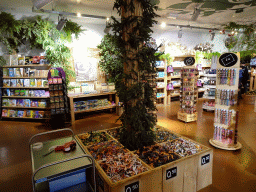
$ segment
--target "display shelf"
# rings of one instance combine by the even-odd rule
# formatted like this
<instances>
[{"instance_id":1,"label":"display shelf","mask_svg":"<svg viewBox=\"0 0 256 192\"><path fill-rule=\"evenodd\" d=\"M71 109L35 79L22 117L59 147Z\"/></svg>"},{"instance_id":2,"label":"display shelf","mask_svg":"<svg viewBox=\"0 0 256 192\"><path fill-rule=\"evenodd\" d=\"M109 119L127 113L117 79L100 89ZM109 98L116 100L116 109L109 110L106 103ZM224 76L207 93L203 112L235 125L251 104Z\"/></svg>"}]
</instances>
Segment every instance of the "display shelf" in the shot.
<instances>
[{"instance_id":1,"label":"display shelf","mask_svg":"<svg viewBox=\"0 0 256 192\"><path fill-rule=\"evenodd\" d=\"M181 85L173 85L173 88L177 88L182 86Z\"/></svg>"},{"instance_id":2,"label":"display shelf","mask_svg":"<svg viewBox=\"0 0 256 192\"><path fill-rule=\"evenodd\" d=\"M165 87L156 87L156 89L165 89Z\"/></svg>"},{"instance_id":3,"label":"display shelf","mask_svg":"<svg viewBox=\"0 0 256 192\"><path fill-rule=\"evenodd\" d=\"M168 76L171 77L167 80L176 79L180 79L182 77L179 75L175 76Z\"/></svg>"},{"instance_id":4,"label":"display shelf","mask_svg":"<svg viewBox=\"0 0 256 192\"><path fill-rule=\"evenodd\" d=\"M209 111L214 111L215 109L215 107L213 106L203 106L202 108Z\"/></svg>"},{"instance_id":5,"label":"display shelf","mask_svg":"<svg viewBox=\"0 0 256 192\"><path fill-rule=\"evenodd\" d=\"M24 117L6 117L2 116L2 118L16 119L31 119L42 120L46 120L51 118L38 118Z\"/></svg>"},{"instance_id":6,"label":"display shelf","mask_svg":"<svg viewBox=\"0 0 256 192\"><path fill-rule=\"evenodd\" d=\"M2 108L11 109L11 108L16 109L51 109L48 107L26 107L12 106L2 106Z\"/></svg>"},{"instance_id":7,"label":"display shelf","mask_svg":"<svg viewBox=\"0 0 256 192\"><path fill-rule=\"evenodd\" d=\"M204 85L205 88L216 88L216 85Z\"/></svg>"},{"instance_id":8,"label":"display shelf","mask_svg":"<svg viewBox=\"0 0 256 192\"><path fill-rule=\"evenodd\" d=\"M156 77L156 80L164 80L166 78L162 77Z\"/></svg>"},{"instance_id":9,"label":"display shelf","mask_svg":"<svg viewBox=\"0 0 256 192\"><path fill-rule=\"evenodd\" d=\"M164 67L156 67L156 69L160 69L164 70L166 68Z\"/></svg>"},{"instance_id":10,"label":"display shelf","mask_svg":"<svg viewBox=\"0 0 256 192\"><path fill-rule=\"evenodd\" d=\"M116 108L116 105L113 105L109 106L101 107L89 109L88 110L76 111L74 112L75 114L80 113L89 112L103 110L107 109Z\"/></svg>"},{"instance_id":11,"label":"display shelf","mask_svg":"<svg viewBox=\"0 0 256 192\"><path fill-rule=\"evenodd\" d=\"M105 95L109 95L116 94L116 92L106 92L104 93L87 94L68 94L68 97L71 98L79 98L92 97Z\"/></svg>"},{"instance_id":12,"label":"display shelf","mask_svg":"<svg viewBox=\"0 0 256 192\"><path fill-rule=\"evenodd\" d=\"M209 142L211 145L215 147L220 149L233 151L238 150L242 148L242 144L239 142L238 141L236 145L229 146L231 145L225 145L220 142L217 141L213 139L210 139Z\"/></svg>"},{"instance_id":13,"label":"display shelf","mask_svg":"<svg viewBox=\"0 0 256 192\"><path fill-rule=\"evenodd\" d=\"M216 74L204 74L205 77L216 77Z\"/></svg>"},{"instance_id":14,"label":"display shelf","mask_svg":"<svg viewBox=\"0 0 256 192\"><path fill-rule=\"evenodd\" d=\"M26 96L2 96L2 98L18 98L31 99L29 98L36 99L49 99L49 97L40 97Z\"/></svg>"},{"instance_id":15,"label":"display shelf","mask_svg":"<svg viewBox=\"0 0 256 192\"><path fill-rule=\"evenodd\" d=\"M36 76L34 77L3 77L3 79L45 79L48 77L38 76L39 77Z\"/></svg>"},{"instance_id":16,"label":"display shelf","mask_svg":"<svg viewBox=\"0 0 256 192\"><path fill-rule=\"evenodd\" d=\"M174 94L171 94L171 97L176 97L181 95L178 93Z\"/></svg>"},{"instance_id":17,"label":"display shelf","mask_svg":"<svg viewBox=\"0 0 256 192\"><path fill-rule=\"evenodd\" d=\"M18 68L33 67L50 67L50 65L48 64L36 64L32 65L19 65L7 66L3 66L3 68Z\"/></svg>"},{"instance_id":18,"label":"display shelf","mask_svg":"<svg viewBox=\"0 0 256 192\"><path fill-rule=\"evenodd\" d=\"M166 97L164 96L160 97L157 97L157 99L161 99Z\"/></svg>"},{"instance_id":19,"label":"display shelf","mask_svg":"<svg viewBox=\"0 0 256 192\"><path fill-rule=\"evenodd\" d=\"M203 98L208 99L215 100L215 96L203 96Z\"/></svg>"},{"instance_id":20,"label":"display shelf","mask_svg":"<svg viewBox=\"0 0 256 192\"><path fill-rule=\"evenodd\" d=\"M218 126L223 128L226 129L233 129L231 128L235 126L235 123L230 124L232 125L227 125L219 123L214 123L214 126Z\"/></svg>"},{"instance_id":21,"label":"display shelf","mask_svg":"<svg viewBox=\"0 0 256 192\"><path fill-rule=\"evenodd\" d=\"M5 88L18 89L49 89L49 87L11 87L7 86L9 87L2 87Z\"/></svg>"}]
</instances>

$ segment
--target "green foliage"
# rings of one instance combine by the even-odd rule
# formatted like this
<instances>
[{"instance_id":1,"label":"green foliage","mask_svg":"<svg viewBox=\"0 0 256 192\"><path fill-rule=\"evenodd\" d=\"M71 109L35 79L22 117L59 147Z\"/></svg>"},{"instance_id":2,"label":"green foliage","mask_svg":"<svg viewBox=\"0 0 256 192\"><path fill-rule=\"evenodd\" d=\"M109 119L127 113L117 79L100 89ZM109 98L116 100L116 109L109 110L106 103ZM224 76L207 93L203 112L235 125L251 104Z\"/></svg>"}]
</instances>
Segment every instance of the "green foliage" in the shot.
<instances>
[{"instance_id":1,"label":"green foliage","mask_svg":"<svg viewBox=\"0 0 256 192\"><path fill-rule=\"evenodd\" d=\"M6 65L6 61L3 56L0 56L0 66L5 66Z\"/></svg>"},{"instance_id":2,"label":"green foliage","mask_svg":"<svg viewBox=\"0 0 256 192\"><path fill-rule=\"evenodd\" d=\"M172 61L173 63L174 57L171 57L169 53L166 54L162 53L158 53L156 54L160 54L159 57L160 60L166 60L167 62L167 66L168 64L169 66Z\"/></svg>"},{"instance_id":3,"label":"green foliage","mask_svg":"<svg viewBox=\"0 0 256 192\"><path fill-rule=\"evenodd\" d=\"M218 56L218 57L222 54L218 52L207 53L209 52L204 52L196 51L195 58L196 58L196 62L198 63L203 62L200 60L205 59L211 60L213 56Z\"/></svg>"},{"instance_id":4,"label":"green foliage","mask_svg":"<svg viewBox=\"0 0 256 192\"><path fill-rule=\"evenodd\" d=\"M100 67L105 73L108 77L108 82L115 82L115 79L118 79L120 74L122 74L123 68L123 64L124 63L120 62L120 58L121 54L118 48L117 43L118 43L114 36L110 34L106 34L108 35L105 35L101 42L101 44L96 47L100 49L100 58L99 65Z\"/></svg>"},{"instance_id":5,"label":"green foliage","mask_svg":"<svg viewBox=\"0 0 256 192\"><path fill-rule=\"evenodd\" d=\"M76 38L82 31L81 26L71 21L67 21L67 26L61 32L56 29L56 25L52 22L46 19L42 19L40 16L27 18L19 21L16 21L12 15L4 12L0 13L0 40L7 48L11 55L14 51L18 52L18 46L23 42L29 42L31 49L34 48L44 49L46 53L46 56L52 67L62 67L66 74L67 78L67 85L69 82L69 77L75 77L75 72L71 70L70 61L71 53L69 48L64 44L71 41L72 34L75 34Z\"/></svg>"},{"instance_id":6,"label":"green foliage","mask_svg":"<svg viewBox=\"0 0 256 192\"><path fill-rule=\"evenodd\" d=\"M112 70L111 67L118 71L118 75L114 79L116 90L120 99L123 103L124 111L121 117L122 125L123 128L120 134L120 140L122 144L131 150L137 149L149 145L153 144L155 137L154 133L152 129L156 123L156 117L151 112L157 109L154 104L154 91L149 79L151 74L156 72L155 64L159 59L160 54L155 54L158 50L148 46L151 36L152 31L151 28L156 21L153 19L158 16L154 13L157 7L151 4L149 0L137 0L137 2L141 4L142 10L142 17L136 16L122 17L120 22L113 17L112 16L113 21L112 26L114 35L113 35L115 51L119 52L113 56L109 56L108 60L112 66L107 68ZM129 12L133 12L135 8L134 1L132 1L128 4L126 0L116 0L114 4L114 9L121 15L122 11ZM118 68L122 66L123 70L118 70L113 66L114 62L117 64ZM112 46L110 42L107 46L111 46L107 50L110 52ZM101 47L106 48L104 44L101 44ZM103 57L107 58L107 55L102 55ZM103 64L103 66L107 66L107 64ZM106 50L104 54L108 53Z\"/></svg>"}]
</instances>

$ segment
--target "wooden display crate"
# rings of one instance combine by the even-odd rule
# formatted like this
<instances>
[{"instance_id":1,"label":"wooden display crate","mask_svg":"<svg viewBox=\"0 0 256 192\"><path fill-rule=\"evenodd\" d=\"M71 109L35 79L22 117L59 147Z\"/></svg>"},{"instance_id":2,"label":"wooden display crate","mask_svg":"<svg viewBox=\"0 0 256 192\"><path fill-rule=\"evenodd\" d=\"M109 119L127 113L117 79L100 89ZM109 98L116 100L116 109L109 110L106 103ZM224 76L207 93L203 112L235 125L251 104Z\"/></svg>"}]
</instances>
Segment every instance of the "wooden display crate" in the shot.
<instances>
[{"instance_id":1,"label":"wooden display crate","mask_svg":"<svg viewBox=\"0 0 256 192\"><path fill-rule=\"evenodd\" d=\"M193 114L181 113L180 110L178 113L178 117L177 118L182 121L186 122L190 122L197 121L197 119L198 113L196 112Z\"/></svg>"},{"instance_id":2,"label":"wooden display crate","mask_svg":"<svg viewBox=\"0 0 256 192\"><path fill-rule=\"evenodd\" d=\"M162 169L153 169L138 158L136 159L141 162L147 169L149 170L139 174L122 180L114 183L107 175L101 167L97 161L96 162L96 177L97 191L100 192L125 192L130 191L147 192L151 191L158 192L162 192ZM85 147L79 138L79 134L78 137L76 134L76 139L82 147L85 153L91 155L88 149L89 146ZM134 190L130 190L127 188L130 188ZM133 153L129 152L133 155L135 155Z\"/></svg>"},{"instance_id":3,"label":"wooden display crate","mask_svg":"<svg viewBox=\"0 0 256 192\"><path fill-rule=\"evenodd\" d=\"M256 95L245 95L244 99L245 103L250 105L254 105L256 99Z\"/></svg>"}]
</instances>

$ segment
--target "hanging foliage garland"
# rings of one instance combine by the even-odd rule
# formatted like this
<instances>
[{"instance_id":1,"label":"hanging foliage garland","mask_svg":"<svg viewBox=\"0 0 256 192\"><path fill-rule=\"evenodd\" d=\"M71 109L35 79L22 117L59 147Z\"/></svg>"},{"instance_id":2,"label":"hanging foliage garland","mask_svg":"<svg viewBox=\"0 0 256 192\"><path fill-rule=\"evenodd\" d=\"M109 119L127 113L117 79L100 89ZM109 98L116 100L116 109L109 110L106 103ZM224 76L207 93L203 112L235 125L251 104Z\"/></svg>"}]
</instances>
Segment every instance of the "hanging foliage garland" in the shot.
<instances>
[{"instance_id":1,"label":"hanging foliage garland","mask_svg":"<svg viewBox=\"0 0 256 192\"><path fill-rule=\"evenodd\" d=\"M120 22L112 16L113 22L111 26L114 34L113 36L116 40L116 45L120 53L116 58L117 62L124 68L115 79L116 90L118 95L124 106L124 111L120 118L122 122L122 130L120 134L120 140L123 145L131 150L134 150L149 145L153 144L155 137L154 133L152 129L156 123L156 116L151 112L156 110L154 102L155 97L153 87L155 86L150 82L151 74L156 74L155 64L158 59L159 61L159 55L155 54L157 50L147 45L150 40L152 31L151 27L157 22L153 19L158 16L154 13L157 7L151 4L149 0L137 0L133 1L129 0L116 0L114 6L121 18Z\"/></svg>"}]
</instances>

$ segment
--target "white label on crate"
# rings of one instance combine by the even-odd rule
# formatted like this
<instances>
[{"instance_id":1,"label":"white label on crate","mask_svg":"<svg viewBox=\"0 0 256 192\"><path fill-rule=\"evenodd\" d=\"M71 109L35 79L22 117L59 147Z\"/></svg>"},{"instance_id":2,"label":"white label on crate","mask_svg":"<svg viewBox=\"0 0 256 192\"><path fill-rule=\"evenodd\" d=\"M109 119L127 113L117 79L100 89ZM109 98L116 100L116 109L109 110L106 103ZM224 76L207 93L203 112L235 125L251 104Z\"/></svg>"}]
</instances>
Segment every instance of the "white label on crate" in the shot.
<instances>
[{"instance_id":1,"label":"white label on crate","mask_svg":"<svg viewBox=\"0 0 256 192\"><path fill-rule=\"evenodd\" d=\"M136 182L135 182L126 186L125 187L125 192L139 192L139 181L138 181Z\"/></svg>"},{"instance_id":2,"label":"white label on crate","mask_svg":"<svg viewBox=\"0 0 256 192\"><path fill-rule=\"evenodd\" d=\"M175 168L171 168L167 170L166 171L166 180L173 178L177 176L177 167L173 167Z\"/></svg>"},{"instance_id":3,"label":"white label on crate","mask_svg":"<svg viewBox=\"0 0 256 192\"><path fill-rule=\"evenodd\" d=\"M208 154L204 156L201 158L201 165L204 165L209 163L210 161L210 154Z\"/></svg>"}]
</instances>

